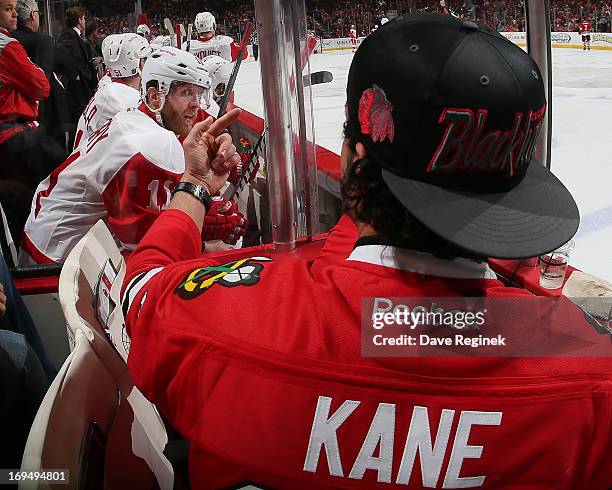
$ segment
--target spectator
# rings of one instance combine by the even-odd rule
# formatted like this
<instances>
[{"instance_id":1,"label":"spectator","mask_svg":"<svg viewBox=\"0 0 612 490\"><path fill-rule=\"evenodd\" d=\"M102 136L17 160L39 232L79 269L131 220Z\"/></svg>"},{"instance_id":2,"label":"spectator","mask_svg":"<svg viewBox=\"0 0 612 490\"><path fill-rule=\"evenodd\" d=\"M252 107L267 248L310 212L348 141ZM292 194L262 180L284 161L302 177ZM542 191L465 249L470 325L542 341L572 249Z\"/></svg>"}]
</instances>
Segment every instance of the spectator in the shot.
<instances>
[{"instance_id":1,"label":"spectator","mask_svg":"<svg viewBox=\"0 0 612 490\"><path fill-rule=\"evenodd\" d=\"M82 37L84 33L86 23L85 12L82 7L68 7L65 12L65 21L67 28L58 39L58 47L65 52L72 62L73 67L67 82L67 91L69 99L71 127L69 147L72 147L78 119L92 96L97 85L97 80L94 75L95 71L92 58L89 54L87 46Z\"/></svg>"},{"instance_id":2,"label":"spectator","mask_svg":"<svg viewBox=\"0 0 612 490\"><path fill-rule=\"evenodd\" d=\"M50 85L50 94L48 99L39 103L39 121L42 127L57 143L63 150L66 146L66 132L69 128L69 114L67 108L68 103L65 89L58 80L56 73L67 73L70 69L70 60L59 56L54 42L51 37L39 31L40 14L36 0L18 0L17 4L18 22L18 28L13 32L13 36L21 42L32 61L43 69ZM65 151L62 151L62 156L65 157Z\"/></svg>"},{"instance_id":3,"label":"spectator","mask_svg":"<svg viewBox=\"0 0 612 490\"><path fill-rule=\"evenodd\" d=\"M313 260L259 258L231 264L200 256L200 234L210 195L225 184L234 152L221 132L229 120L198 124L185 142L185 192L175 192L168 210L160 216L129 260L123 295L131 344L128 367L135 383L190 443L191 484L192 488L227 488L249 480L265 488L378 488L383 481L390 488L439 487L491 486L497 488L575 488L607 488L612 478L607 454L612 446L608 431L598 431L601 419L609 415L612 390L612 367L608 359L516 358L480 359L451 351L447 357L367 358L362 353L362 332L372 329L371 310L363 309L362 297L421 297L428 312L438 296L530 296L524 291L505 287L487 266L486 257L533 257L554 249L571 238L579 226L578 208L569 192L551 172L532 159L547 105L539 67L524 51L484 26L450 16L415 14L389 23L368 37L355 54L348 74L345 137L341 155L343 204L348 214L328 239L324 253ZM508 445L524 427L530 427L529 444L517 444L508 459ZM609 338L592 331L588 340L609 353ZM497 316L506 332L514 332L514 321ZM558 382L570 379L578 384L560 393ZM416 453L421 451L420 475L413 471ZM468 468L463 457L465 447L473 447ZM440 470L449 457L445 477Z\"/></svg>"},{"instance_id":4,"label":"spectator","mask_svg":"<svg viewBox=\"0 0 612 490\"><path fill-rule=\"evenodd\" d=\"M38 333L9 273L4 258L0 254L0 420L0 436L3 442L0 452L0 464L4 467L19 468L25 445L32 423L49 384L58 372L48 359Z\"/></svg>"},{"instance_id":5,"label":"spectator","mask_svg":"<svg viewBox=\"0 0 612 490\"><path fill-rule=\"evenodd\" d=\"M48 360L28 312L9 274L3 258L0 254L0 421L0 433L3 443L0 449L0 466L15 468L20 466L24 448L34 418L50 382L58 372ZM41 365L42 358L46 363L46 374ZM37 353L43 357L39 359Z\"/></svg>"},{"instance_id":6,"label":"spectator","mask_svg":"<svg viewBox=\"0 0 612 490\"><path fill-rule=\"evenodd\" d=\"M26 203L31 200L33 191L38 183L56 167L63 160L64 154L61 149L38 129L38 102L47 99L50 90L49 83L42 69L32 63L20 42L9 35L17 26L16 0L0 0L0 200L6 212L13 238L18 242L28 212Z\"/></svg>"},{"instance_id":7,"label":"spectator","mask_svg":"<svg viewBox=\"0 0 612 490\"><path fill-rule=\"evenodd\" d=\"M92 21L93 22L88 23L85 31L85 41L89 48L93 57L102 57L101 45L104 35L101 31L100 26L96 20Z\"/></svg>"},{"instance_id":8,"label":"spectator","mask_svg":"<svg viewBox=\"0 0 612 490\"><path fill-rule=\"evenodd\" d=\"M6 468L20 468L24 449L32 424L49 385L39 360L24 336L7 330L0 330L0 421L0 436L3 442L0 448L0 465Z\"/></svg>"},{"instance_id":9,"label":"spectator","mask_svg":"<svg viewBox=\"0 0 612 490\"><path fill-rule=\"evenodd\" d=\"M0 329L4 331L11 331L23 336L27 342L32 348L43 367L49 382L53 379L57 373L57 369L54 367L47 354L37 328L33 321L25 304L11 276L4 257L0 254Z\"/></svg>"}]
</instances>

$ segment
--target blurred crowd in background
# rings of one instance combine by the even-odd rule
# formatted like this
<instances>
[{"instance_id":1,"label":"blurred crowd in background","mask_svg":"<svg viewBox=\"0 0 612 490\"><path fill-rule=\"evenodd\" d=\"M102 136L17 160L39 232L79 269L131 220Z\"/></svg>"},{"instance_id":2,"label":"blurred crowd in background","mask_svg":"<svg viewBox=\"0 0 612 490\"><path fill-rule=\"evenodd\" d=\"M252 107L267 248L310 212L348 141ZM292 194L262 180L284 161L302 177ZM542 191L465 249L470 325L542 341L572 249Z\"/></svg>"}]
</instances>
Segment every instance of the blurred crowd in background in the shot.
<instances>
[{"instance_id":1,"label":"blurred crowd in background","mask_svg":"<svg viewBox=\"0 0 612 490\"><path fill-rule=\"evenodd\" d=\"M355 24L359 35L366 35L383 18L418 11L441 11L439 0L306 0L309 28L321 37L347 37L351 25ZM455 15L480 21L499 31L524 31L524 0L446 0L446 5ZM551 13L552 31L577 31L580 20L591 20L595 32L611 32L610 3L602 1L552 0ZM195 14L203 9L203 2L195 0L144 0L142 6L148 14L150 26L154 35L164 34L163 20L166 16L176 22L186 24L192 22ZM206 2L205 7L216 15L219 31L238 38L245 22L254 19L253 1L237 0L214 0ZM127 31L129 25L125 15L106 15L108 7L91 7L98 22L108 34Z\"/></svg>"}]
</instances>

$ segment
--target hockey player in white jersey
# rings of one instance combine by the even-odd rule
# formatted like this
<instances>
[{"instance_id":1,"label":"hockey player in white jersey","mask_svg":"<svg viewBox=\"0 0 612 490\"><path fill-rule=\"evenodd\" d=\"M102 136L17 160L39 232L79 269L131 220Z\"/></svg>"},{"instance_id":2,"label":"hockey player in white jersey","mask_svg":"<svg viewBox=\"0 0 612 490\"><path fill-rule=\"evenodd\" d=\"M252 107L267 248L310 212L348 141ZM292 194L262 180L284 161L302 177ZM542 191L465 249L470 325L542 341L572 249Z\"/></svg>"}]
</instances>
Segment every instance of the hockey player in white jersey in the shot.
<instances>
[{"instance_id":1,"label":"hockey player in white jersey","mask_svg":"<svg viewBox=\"0 0 612 490\"><path fill-rule=\"evenodd\" d=\"M137 34L143 37L148 41L150 42L151 40L151 31L149 27L145 24L141 24L137 26L136 32Z\"/></svg>"},{"instance_id":2,"label":"hockey player in white jersey","mask_svg":"<svg viewBox=\"0 0 612 490\"><path fill-rule=\"evenodd\" d=\"M352 48L352 52L355 52L357 48L357 31L355 25L351 25L351 27L349 31L349 36Z\"/></svg>"},{"instance_id":3,"label":"hockey player in white jersey","mask_svg":"<svg viewBox=\"0 0 612 490\"><path fill-rule=\"evenodd\" d=\"M213 55L206 58L203 63L211 78L211 82L212 96L215 102L219 103L223 97L233 70L233 65L226 60L218 56Z\"/></svg>"},{"instance_id":4,"label":"hockey player in white jersey","mask_svg":"<svg viewBox=\"0 0 612 490\"><path fill-rule=\"evenodd\" d=\"M106 122L86 140L69 158L38 186L22 240L19 262L23 265L61 262L80 239L99 219L105 219L124 253L133 250L162 210L167 207L175 184L179 182L185 168L183 148L177 137L187 137L194 124L198 110L208 105L210 78L199 60L187 52L169 47L154 52L146 61L142 75L143 103L136 109L127 109ZM223 240L234 244L246 230L247 223L231 202L216 201L207 215L203 233L204 240ZM226 161L239 159L233 145L225 153ZM232 110L226 116L231 120L239 115L239 110Z\"/></svg>"},{"instance_id":5,"label":"hockey player in white jersey","mask_svg":"<svg viewBox=\"0 0 612 490\"><path fill-rule=\"evenodd\" d=\"M141 96L140 91L141 73L145 60L151 53L151 49L147 40L135 33L110 35L106 37L102 45L103 59L109 73L110 83L106 83L98 89L86 107L78 122L74 146L74 150L105 122L124 109L138 106Z\"/></svg>"},{"instance_id":6,"label":"hockey player in white jersey","mask_svg":"<svg viewBox=\"0 0 612 490\"><path fill-rule=\"evenodd\" d=\"M216 26L215 17L209 12L202 12L197 14L194 23L198 36L198 40L188 40L181 47L203 60L209 56L218 56L230 62L235 61L239 53L239 44L235 42L231 37L215 34ZM245 51L243 58L244 60L249 54Z\"/></svg>"}]
</instances>

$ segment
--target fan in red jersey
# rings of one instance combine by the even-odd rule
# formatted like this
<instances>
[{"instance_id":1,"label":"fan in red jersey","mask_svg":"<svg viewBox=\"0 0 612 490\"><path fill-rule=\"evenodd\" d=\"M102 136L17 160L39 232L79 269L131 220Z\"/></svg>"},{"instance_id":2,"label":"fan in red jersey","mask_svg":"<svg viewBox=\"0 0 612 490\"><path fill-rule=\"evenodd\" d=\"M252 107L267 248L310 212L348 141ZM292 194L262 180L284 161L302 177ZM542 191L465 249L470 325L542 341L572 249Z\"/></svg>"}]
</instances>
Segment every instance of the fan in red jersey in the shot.
<instances>
[{"instance_id":1,"label":"fan in red jersey","mask_svg":"<svg viewBox=\"0 0 612 490\"><path fill-rule=\"evenodd\" d=\"M544 85L537 65L524 51L488 27L440 14L413 14L391 21L366 38L354 55L347 81L345 138L341 154L343 204L347 214L330 235L321 256L308 260L259 256L221 261L200 254L200 235L210 195L223 186L233 162L223 156L229 136L220 135L227 121L199 123L185 141L186 165L184 184L128 261L122 304L131 341L128 365L133 381L189 442L191 488L370 489L476 488L491 489L607 489L612 482L612 440L607 422L612 411L612 371L610 337L587 327L588 345L598 346L604 357L508 357L503 349L488 359L448 352L444 357L363 355L364 338L372 329L369 299L402 297L425 302L448 296L459 302L470 296L532 300L525 291L504 286L487 264L486 257L535 257L571 239L580 221L575 202L563 184L533 156L546 108ZM508 335L520 328L512 314L496 318ZM573 307L577 330L585 317Z\"/></svg>"},{"instance_id":2,"label":"fan in red jersey","mask_svg":"<svg viewBox=\"0 0 612 490\"><path fill-rule=\"evenodd\" d=\"M208 73L199 60L189 53L169 47L156 51L147 60L142 71L142 91L143 103L138 107L120 112L93 132L65 162L40 184L36 190L21 245L20 260L22 264L61 262L80 239L100 218L107 221L122 250L128 252L134 249L163 209L167 208L172 190L184 172L184 152L178 137L185 137L193 127L199 110L208 108L211 81ZM221 203L215 207L214 216L207 216L208 230L204 229L202 237L234 243L245 233L246 221L236 209Z\"/></svg>"},{"instance_id":3,"label":"fan in red jersey","mask_svg":"<svg viewBox=\"0 0 612 490\"><path fill-rule=\"evenodd\" d=\"M592 23L587 20L582 20L579 24L579 34L581 35L582 39L583 46L583 50L590 50L591 37L590 35L592 31Z\"/></svg>"}]
</instances>

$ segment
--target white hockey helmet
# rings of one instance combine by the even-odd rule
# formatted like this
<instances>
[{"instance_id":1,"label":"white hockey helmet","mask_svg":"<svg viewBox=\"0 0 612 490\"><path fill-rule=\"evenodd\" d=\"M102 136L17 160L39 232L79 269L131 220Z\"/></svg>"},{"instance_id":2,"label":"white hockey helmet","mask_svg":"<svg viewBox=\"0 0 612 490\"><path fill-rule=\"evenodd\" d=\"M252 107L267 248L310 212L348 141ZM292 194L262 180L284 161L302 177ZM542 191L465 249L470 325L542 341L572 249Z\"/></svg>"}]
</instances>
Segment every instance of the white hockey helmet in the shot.
<instances>
[{"instance_id":1,"label":"white hockey helmet","mask_svg":"<svg viewBox=\"0 0 612 490\"><path fill-rule=\"evenodd\" d=\"M233 64L223 58L215 55L210 55L201 62L208 72L211 79L211 84L213 91L213 97L215 101L219 102L225 93L233 68Z\"/></svg>"},{"instance_id":2,"label":"white hockey helmet","mask_svg":"<svg viewBox=\"0 0 612 490\"><path fill-rule=\"evenodd\" d=\"M215 31L216 27L216 23L215 18L212 13L208 12L201 12L196 15L195 19L194 24L198 33Z\"/></svg>"},{"instance_id":3,"label":"white hockey helmet","mask_svg":"<svg viewBox=\"0 0 612 490\"><path fill-rule=\"evenodd\" d=\"M211 80L208 72L199 59L189 52L172 47L163 47L150 54L143 68L141 85L143 93L143 99L146 100L146 92L151 83L155 81L158 90L164 97L168 95L173 82L182 82L192 84L204 88L199 100L199 106L204 110L209 108Z\"/></svg>"},{"instance_id":4,"label":"white hockey helmet","mask_svg":"<svg viewBox=\"0 0 612 490\"><path fill-rule=\"evenodd\" d=\"M160 35L153 39L150 44L153 50L158 49L165 46L170 46L171 44L171 40L170 36L164 36Z\"/></svg>"},{"instance_id":5,"label":"white hockey helmet","mask_svg":"<svg viewBox=\"0 0 612 490\"><path fill-rule=\"evenodd\" d=\"M381 26L387 24L385 23L389 22L389 19L385 17L384 16L381 20Z\"/></svg>"},{"instance_id":6,"label":"white hockey helmet","mask_svg":"<svg viewBox=\"0 0 612 490\"><path fill-rule=\"evenodd\" d=\"M104 62L113 78L124 78L133 76L140 73L140 60L147 57L151 54L151 49L148 41L142 36L132 33L126 34L116 34L107 36L102 44L102 51Z\"/></svg>"},{"instance_id":7,"label":"white hockey helmet","mask_svg":"<svg viewBox=\"0 0 612 490\"><path fill-rule=\"evenodd\" d=\"M140 26L139 24L136 30L136 33L142 36L145 36L150 34L150 28L145 24L141 24Z\"/></svg>"}]
</instances>

